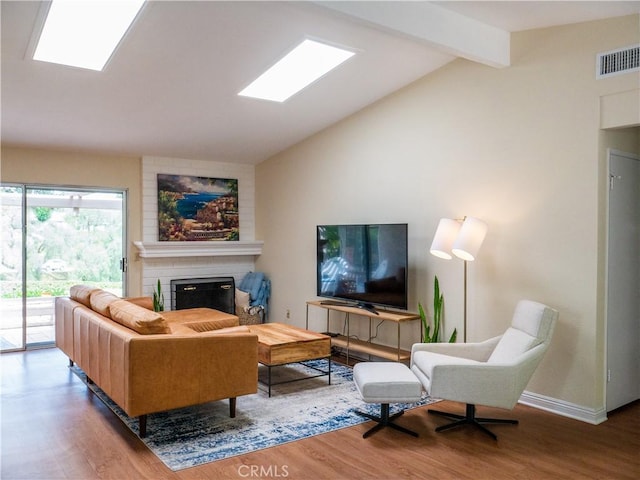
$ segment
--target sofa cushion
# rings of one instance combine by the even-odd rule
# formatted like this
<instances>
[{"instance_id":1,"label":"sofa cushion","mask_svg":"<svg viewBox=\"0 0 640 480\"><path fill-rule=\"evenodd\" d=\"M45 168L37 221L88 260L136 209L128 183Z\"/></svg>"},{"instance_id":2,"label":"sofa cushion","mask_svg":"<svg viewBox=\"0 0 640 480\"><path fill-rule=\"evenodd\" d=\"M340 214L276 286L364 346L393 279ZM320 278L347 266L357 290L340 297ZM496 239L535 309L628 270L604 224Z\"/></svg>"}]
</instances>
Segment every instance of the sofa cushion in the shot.
<instances>
[{"instance_id":1,"label":"sofa cushion","mask_svg":"<svg viewBox=\"0 0 640 480\"><path fill-rule=\"evenodd\" d=\"M70 288L70 298L90 308L91 308L90 299L91 293L99 290L101 290L95 287L86 285L75 285Z\"/></svg>"},{"instance_id":2,"label":"sofa cushion","mask_svg":"<svg viewBox=\"0 0 640 480\"><path fill-rule=\"evenodd\" d=\"M168 324L161 314L136 305L126 300L120 299L111 303L109 307L111 318L115 321L141 334L162 334L171 333Z\"/></svg>"},{"instance_id":3,"label":"sofa cushion","mask_svg":"<svg viewBox=\"0 0 640 480\"><path fill-rule=\"evenodd\" d=\"M178 323L168 323L171 335L190 335L188 336L196 335L199 333L185 325Z\"/></svg>"},{"instance_id":4,"label":"sofa cushion","mask_svg":"<svg viewBox=\"0 0 640 480\"><path fill-rule=\"evenodd\" d=\"M152 297L148 296L143 296L141 297L130 297L124 298L129 302L153 311L154 310L153 301Z\"/></svg>"},{"instance_id":5,"label":"sofa cushion","mask_svg":"<svg viewBox=\"0 0 640 480\"><path fill-rule=\"evenodd\" d=\"M121 298L107 291L103 290L94 290L90 295L90 305L91 309L100 314L106 317L111 318L110 314L109 309L110 304Z\"/></svg>"},{"instance_id":6,"label":"sofa cushion","mask_svg":"<svg viewBox=\"0 0 640 480\"><path fill-rule=\"evenodd\" d=\"M202 308L195 308L176 310L163 312L163 316L169 324L178 323L188 326L189 328L198 332L202 332L220 329L221 328L239 326L239 320L237 316L213 309L201 307Z\"/></svg>"},{"instance_id":7,"label":"sofa cushion","mask_svg":"<svg viewBox=\"0 0 640 480\"><path fill-rule=\"evenodd\" d=\"M242 326L226 327L213 330L195 330L189 325L178 323L169 323L169 327L172 335L199 335L204 333L213 335L246 334L251 332L247 326ZM197 324L195 328L198 328Z\"/></svg>"},{"instance_id":8,"label":"sofa cushion","mask_svg":"<svg viewBox=\"0 0 640 480\"><path fill-rule=\"evenodd\" d=\"M251 333L251 331L247 326L241 325L240 326L228 327L226 327L215 330L210 331L211 334L228 334L247 333Z\"/></svg>"}]
</instances>

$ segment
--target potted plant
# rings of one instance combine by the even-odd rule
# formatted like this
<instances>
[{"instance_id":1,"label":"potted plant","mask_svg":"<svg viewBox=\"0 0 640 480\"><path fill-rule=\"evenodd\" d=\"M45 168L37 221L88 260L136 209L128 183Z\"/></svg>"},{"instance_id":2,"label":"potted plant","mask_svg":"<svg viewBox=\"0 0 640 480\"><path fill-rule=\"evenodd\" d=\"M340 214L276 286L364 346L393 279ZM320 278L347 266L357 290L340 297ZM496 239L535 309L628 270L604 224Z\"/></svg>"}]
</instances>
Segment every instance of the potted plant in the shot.
<instances>
[{"instance_id":1,"label":"potted plant","mask_svg":"<svg viewBox=\"0 0 640 480\"><path fill-rule=\"evenodd\" d=\"M160 280L158 278L157 282L157 286L154 290L153 295L153 309L157 312L164 311L164 296L162 292Z\"/></svg>"},{"instance_id":2,"label":"potted plant","mask_svg":"<svg viewBox=\"0 0 640 480\"><path fill-rule=\"evenodd\" d=\"M434 286L434 301L433 330L431 330L425 311L421 303L418 304L419 312L423 327L423 343L439 343L440 331L442 324L442 318L444 302L443 294L440 293L438 277L435 275ZM455 343L457 336L457 329L454 330L449 340L449 343Z\"/></svg>"}]
</instances>

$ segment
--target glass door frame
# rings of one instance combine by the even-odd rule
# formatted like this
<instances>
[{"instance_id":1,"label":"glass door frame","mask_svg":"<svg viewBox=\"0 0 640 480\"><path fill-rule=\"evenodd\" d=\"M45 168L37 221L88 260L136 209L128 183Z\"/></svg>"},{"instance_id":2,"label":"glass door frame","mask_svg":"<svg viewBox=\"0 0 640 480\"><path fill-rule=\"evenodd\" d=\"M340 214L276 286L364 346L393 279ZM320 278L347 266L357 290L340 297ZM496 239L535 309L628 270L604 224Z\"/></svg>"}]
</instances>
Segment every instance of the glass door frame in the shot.
<instances>
[{"instance_id":1,"label":"glass door frame","mask_svg":"<svg viewBox=\"0 0 640 480\"><path fill-rule=\"evenodd\" d=\"M0 348L0 352L4 353L7 352L23 351L27 349L27 304L26 300L27 288L25 280L26 262L26 194L27 188L25 184L10 182L1 182L0 187L5 188L11 188L20 189L20 222L21 226L20 243L20 253L21 257L20 262L21 294L20 301L21 299L21 343L17 348L5 349ZM2 246L4 249L4 240L2 240ZM0 198L0 204L4 203ZM1 302L5 299L0 299Z\"/></svg>"}]
</instances>

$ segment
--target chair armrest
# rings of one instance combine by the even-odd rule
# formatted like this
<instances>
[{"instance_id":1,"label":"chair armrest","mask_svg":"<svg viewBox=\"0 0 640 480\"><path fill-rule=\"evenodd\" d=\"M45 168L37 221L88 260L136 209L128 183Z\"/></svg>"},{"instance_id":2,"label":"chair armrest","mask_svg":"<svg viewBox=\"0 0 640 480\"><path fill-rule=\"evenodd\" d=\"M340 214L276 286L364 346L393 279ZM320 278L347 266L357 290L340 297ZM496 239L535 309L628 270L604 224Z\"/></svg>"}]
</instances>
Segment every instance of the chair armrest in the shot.
<instances>
[{"instance_id":1,"label":"chair armrest","mask_svg":"<svg viewBox=\"0 0 640 480\"><path fill-rule=\"evenodd\" d=\"M532 376L546 349L546 345L542 344L530 350L510 363L485 363L474 365L436 365L433 369L429 395L438 398L452 400L465 403L483 405L509 409L514 407Z\"/></svg>"},{"instance_id":2,"label":"chair armrest","mask_svg":"<svg viewBox=\"0 0 640 480\"><path fill-rule=\"evenodd\" d=\"M459 357L482 362L487 361L502 336L498 336L482 342L474 343L417 343L412 345L412 359L414 353L420 351L424 351ZM413 360L411 364L413 365Z\"/></svg>"}]
</instances>

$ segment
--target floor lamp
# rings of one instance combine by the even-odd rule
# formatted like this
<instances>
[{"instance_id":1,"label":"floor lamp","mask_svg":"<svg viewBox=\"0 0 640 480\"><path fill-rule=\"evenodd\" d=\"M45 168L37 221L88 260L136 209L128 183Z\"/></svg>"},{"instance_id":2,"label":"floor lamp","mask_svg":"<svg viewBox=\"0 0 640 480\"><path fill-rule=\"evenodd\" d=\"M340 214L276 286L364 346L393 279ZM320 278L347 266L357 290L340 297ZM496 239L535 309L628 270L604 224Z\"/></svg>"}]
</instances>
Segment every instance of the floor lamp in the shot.
<instances>
[{"instance_id":1,"label":"floor lamp","mask_svg":"<svg viewBox=\"0 0 640 480\"><path fill-rule=\"evenodd\" d=\"M474 260L484 240L488 228L487 224L483 221L474 217L466 217L462 220L457 220L444 218L440 220L430 249L430 253L437 257L449 260L452 259L452 254L463 260L464 266L464 302L463 325L463 337L465 344L467 340L467 263Z\"/></svg>"}]
</instances>

